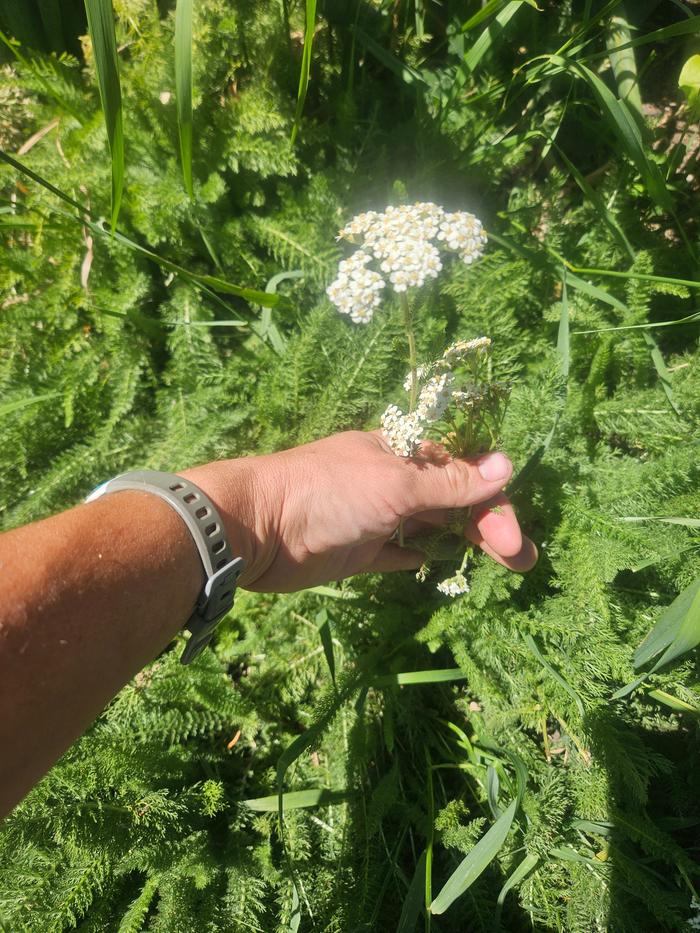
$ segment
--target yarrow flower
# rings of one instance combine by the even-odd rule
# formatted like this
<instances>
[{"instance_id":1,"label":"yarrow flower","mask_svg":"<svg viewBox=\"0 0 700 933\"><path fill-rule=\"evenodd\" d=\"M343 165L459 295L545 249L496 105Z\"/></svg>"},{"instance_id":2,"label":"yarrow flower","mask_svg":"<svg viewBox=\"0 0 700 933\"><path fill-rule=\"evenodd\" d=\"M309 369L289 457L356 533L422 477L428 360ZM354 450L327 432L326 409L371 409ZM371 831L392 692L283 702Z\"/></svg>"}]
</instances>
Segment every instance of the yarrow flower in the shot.
<instances>
[{"instance_id":1,"label":"yarrow flower","mask_svg":"<svg viewBox=\"0 0 700 933\"><path fill-rule=\"evenodd\" d=\"M486 353L490 349L492 341L489 337L480 337L467 341L459 341L453 344L446 349L443 354L443 360L449 363L462 360L472 353Z\"/></svg>"},{"instance_id":2,"label":"yarrow flower","mask_svg":"<svg viewBox=\"0 0 700 933\"><path fill-rule=\"evenodd\" d=\"M340 232L338 238L359 243L361 248L347 260L340 262L337 277L327 290L328 296L341 313L347 313L355 323L369 323L381 300L379 293L386 284L385 275L394 292L400 294L411 288L421 288L428 279L437 277L443 267L440 249L458 253L463 262L470 264L482 254L486 239L481 222L472 214L465 212L447 213L442 207L430 202L418 202L412 205L390 206L383 212L370 211L357 215ZM380 271L366 268L369 262L376 262Z\"/></svg>"},{"instance_id":3,"label":"yarrow flower","mask_svg":"<svg viewBox=\"0 0 700 933\"><path fill-rule=\"evenodd\" d=\"M397 456L410 457L417 452L425 428L441 419L451 402L462 410L477 408L492 395L492 385L472 385L456 388L453 368L458 366L471 356L478 356L489 351L491 344L490 338L481 337L467 341L460 341L447 348L439 359L427 364L421 364L416 369L417 386L423 384L418 394L416 407L413 412L405 413L395 405L389 405L381 419L382 433ZM409 371L403 386L407 394L412 388L412 375Z\"/></svg>"},{"instance_id":4,"label":"yarrow flower","mask_svg":"<svg viewBox=\"0 0 700 933\"><path fill-rule=\"evenodd\" d=\"M453 598L459 595L465 594L470 591L469 585L462 571L458 571L451 577L444 580L437 584L437 589L442 593Z\"/></svg>"},{"instance_id":5,"label":"yarrow flower","mask_svg":"<svg viewBox=\"0 0 700 933\"><path fill-rule=\"evenodd\" d=\"M700 930L700 900L695 896L693 896L690 906L694 913L686 922L688 929L695 930Z\"/></svg>"},{"instance_id":6,"label":"yarrow flower","mask_svg":"<svg viewBox=\"0 0 700 933\"><path fill-rule=\"evenodd\" d=\"M439 420L449 404L452 394L451 388L453 380L453 375L450 371L434 376L426 382L420 393L416 412L422 420L429 423Z\"/></svg>"},{"instance_id":7,"label":"yarrow flower","mask_svg":"<svg viewBox=\"0 0 700 933\"><path fill-rule=\"evenodd\" d=\"M425 364L420 364L416 370L416 378L419 383L428 374L429 366ZM410 371L406 376L403 387L406 392L410 392L412 385L412 374Z\"/></svg>"},{"instance_id":8,"label":"yarrow flower","mask_svg":"<svg viewBox=\"0 0 700 933\"><path fill-rule=\"evenodd\" d=\"M339 263L338 278L327 288L327 294L341 313L349 314L354 323L369 323L375 309L381 301L380 291L385 287L384 281L378 273L366 267L372 257L362 250L358 250L348 259Z\"/></svg>"},{"instance_id":9,"label":"yarrow flower","mask_svg":"<svg viewBox=\"0 0 700 933\"><path fill-rule=\"evenodd\" d=\"M381 420L382 433L392 449L398 456L409 457L414 455L417 451L423 430L424 421L419 415L417 411L410 414L405 414L395 405L390 405L383 414Z\"/></svg>"},{"instance_id":10,"label":"yarrow flower","mask_svg":"<svg viewBox=\"0 0 700 933\"><path fill-rule=\"evenodd\" d=\"M486 239L481 223L474 215L466 212L457 212L450 214L444 214L440 222L437 239L444 242L449 249L458 252L461 259L467 264L471 264L482 255Z\"/></svg>"}]
</instances>

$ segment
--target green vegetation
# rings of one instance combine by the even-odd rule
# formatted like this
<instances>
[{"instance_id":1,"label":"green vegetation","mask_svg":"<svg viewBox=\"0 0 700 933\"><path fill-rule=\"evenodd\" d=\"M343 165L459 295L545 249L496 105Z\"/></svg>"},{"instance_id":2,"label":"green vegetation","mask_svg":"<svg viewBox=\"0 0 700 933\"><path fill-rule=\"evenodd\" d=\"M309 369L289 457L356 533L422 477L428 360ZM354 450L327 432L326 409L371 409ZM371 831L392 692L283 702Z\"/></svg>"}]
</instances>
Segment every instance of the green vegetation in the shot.
<instances>
[{"instance_id":1,"label":"green vegetation","mask_svg":"<svg viewBox=\"0 0 700 933\"><path fill-rule=\"evenodd\" d=\"M528 577L513 576L486 558L472 560L470 594L451 601L409 574L358 579L284 597L241 593L212 650L186 669L171 649L136 678L0 829L0 929L11 931L400 931L637 931L687 929L700 882L699 688L696 647L700 639L700 416L697 65L700 23L695 4L673 0L553 0L324 3L114 0L116 63L111 54L109 3L87 2L94 42L77 43L78 6L37 0L26 7L62 18L59 30L19 23L16 3L0 3L5 64L0 67L0 418L0 506L6 528L75 503L101 480L125 468L179 469L202 460L277 449L346 428L373 427L406 378L405 341L399 304L360 328L339 314L324 295L342 251L334 235L356 212L424 199L480 216L490 237L484 258L471 267L450 266L413 310L419 362L434 359L449 341L487 335L493 339L493 377L513 384L501 436L517 470L510 492L542 558Z\"/></svg>"}]
</instances>

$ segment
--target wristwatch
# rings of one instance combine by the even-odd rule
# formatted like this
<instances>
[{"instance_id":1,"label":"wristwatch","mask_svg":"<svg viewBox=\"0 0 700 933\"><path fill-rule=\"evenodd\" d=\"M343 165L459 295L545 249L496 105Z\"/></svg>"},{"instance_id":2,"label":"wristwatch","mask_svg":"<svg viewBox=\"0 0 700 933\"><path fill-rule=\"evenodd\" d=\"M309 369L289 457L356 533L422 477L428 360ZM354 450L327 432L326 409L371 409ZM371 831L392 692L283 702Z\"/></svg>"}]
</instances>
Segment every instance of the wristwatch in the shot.
<instances>
[{"instance_id":1,"label":"wristwatch","mask_svg":"<svg viewBox=\"0 0 700 933\"><path fill-rule=\"evenodd\" d=\"M185 626L192 633L181 657L182 664L188 664L201 653L211 640L215 628L232 608L238 577L246 565L242 557L233 557L220 515L211 501L201 489L182 476L165 472L145 470L124 473L98 486L84 501L91 502L106 494L126 490L142 491L156 495L170 505L184 521L196 544L207 578L194 610Z\"/></svg>"}]
</instances>

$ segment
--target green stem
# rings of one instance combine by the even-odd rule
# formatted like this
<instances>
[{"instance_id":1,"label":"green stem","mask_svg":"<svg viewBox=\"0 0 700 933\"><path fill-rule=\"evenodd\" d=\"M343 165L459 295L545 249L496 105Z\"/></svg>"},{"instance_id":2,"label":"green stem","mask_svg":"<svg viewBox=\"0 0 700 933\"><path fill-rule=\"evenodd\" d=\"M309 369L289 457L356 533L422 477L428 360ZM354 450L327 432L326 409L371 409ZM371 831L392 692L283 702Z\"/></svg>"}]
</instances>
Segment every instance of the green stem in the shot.
<instances>
[{"instance_id":1,"label":"green stem","mask_svg":"<svg viewBox=\"0 0 700 933\"><path fill-rule=\"evenodd\" d=\"M405 293L400 293L400 303L403 314L405 331L408 343L409 357L410 380L409 413L414 411L417 403L418 389L417 364L417 357L412 315L408 299ZM405 547L404 519L401 518L399 525L398 543L400 547Z\"/></svg>"},{"instance_id":2,"label":"green stem","mask_svg":"<svg viewBox=\"0 0 700 933\"><path fill-rule=\"evenodd\" d=\"M429 752L426 751L427 763L427 834L425 876L425 933L430 933L431 927L431 916L430 906L432 902L432 870L434 835L435 807L434 798L432 764Z\"/></svg>"},{"instance_id":3,"label":"green stem","mask_svg":"<svg viewBox=\"0 0 700 933\"><path fill-rule=\"evenodd\" d=\"M400 293L400 302L403 313L405 330L408 342L410 377L410 395L409 412L414 411L417 401L418 389L417 366L417 360L415 336L413 329L413 325L412 314L407 297L405 293Z\"/></svg>"}]
</instances>

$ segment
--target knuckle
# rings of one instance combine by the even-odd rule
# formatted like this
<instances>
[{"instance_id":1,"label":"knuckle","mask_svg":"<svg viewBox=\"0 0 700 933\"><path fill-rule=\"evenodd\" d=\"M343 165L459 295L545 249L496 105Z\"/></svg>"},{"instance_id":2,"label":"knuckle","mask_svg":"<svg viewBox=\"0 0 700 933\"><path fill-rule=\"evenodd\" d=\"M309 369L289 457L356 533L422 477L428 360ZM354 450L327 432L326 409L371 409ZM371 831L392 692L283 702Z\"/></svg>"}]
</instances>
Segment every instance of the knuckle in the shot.
<instances>
[{"instance_id":1,"label":"knuckle","mask_svg":"<svg viewBox=\"0 0 700 933\"><path fill-rule=\"evenodd\" d=\"M446 497L449 496L450 501L449 506L458 506L464 504L464 501L468 498L471 485L471 476L470 469L466 464L455 461L451 461L442 468L444 471L444 480Z\"/></svg>"}]
</instances>

